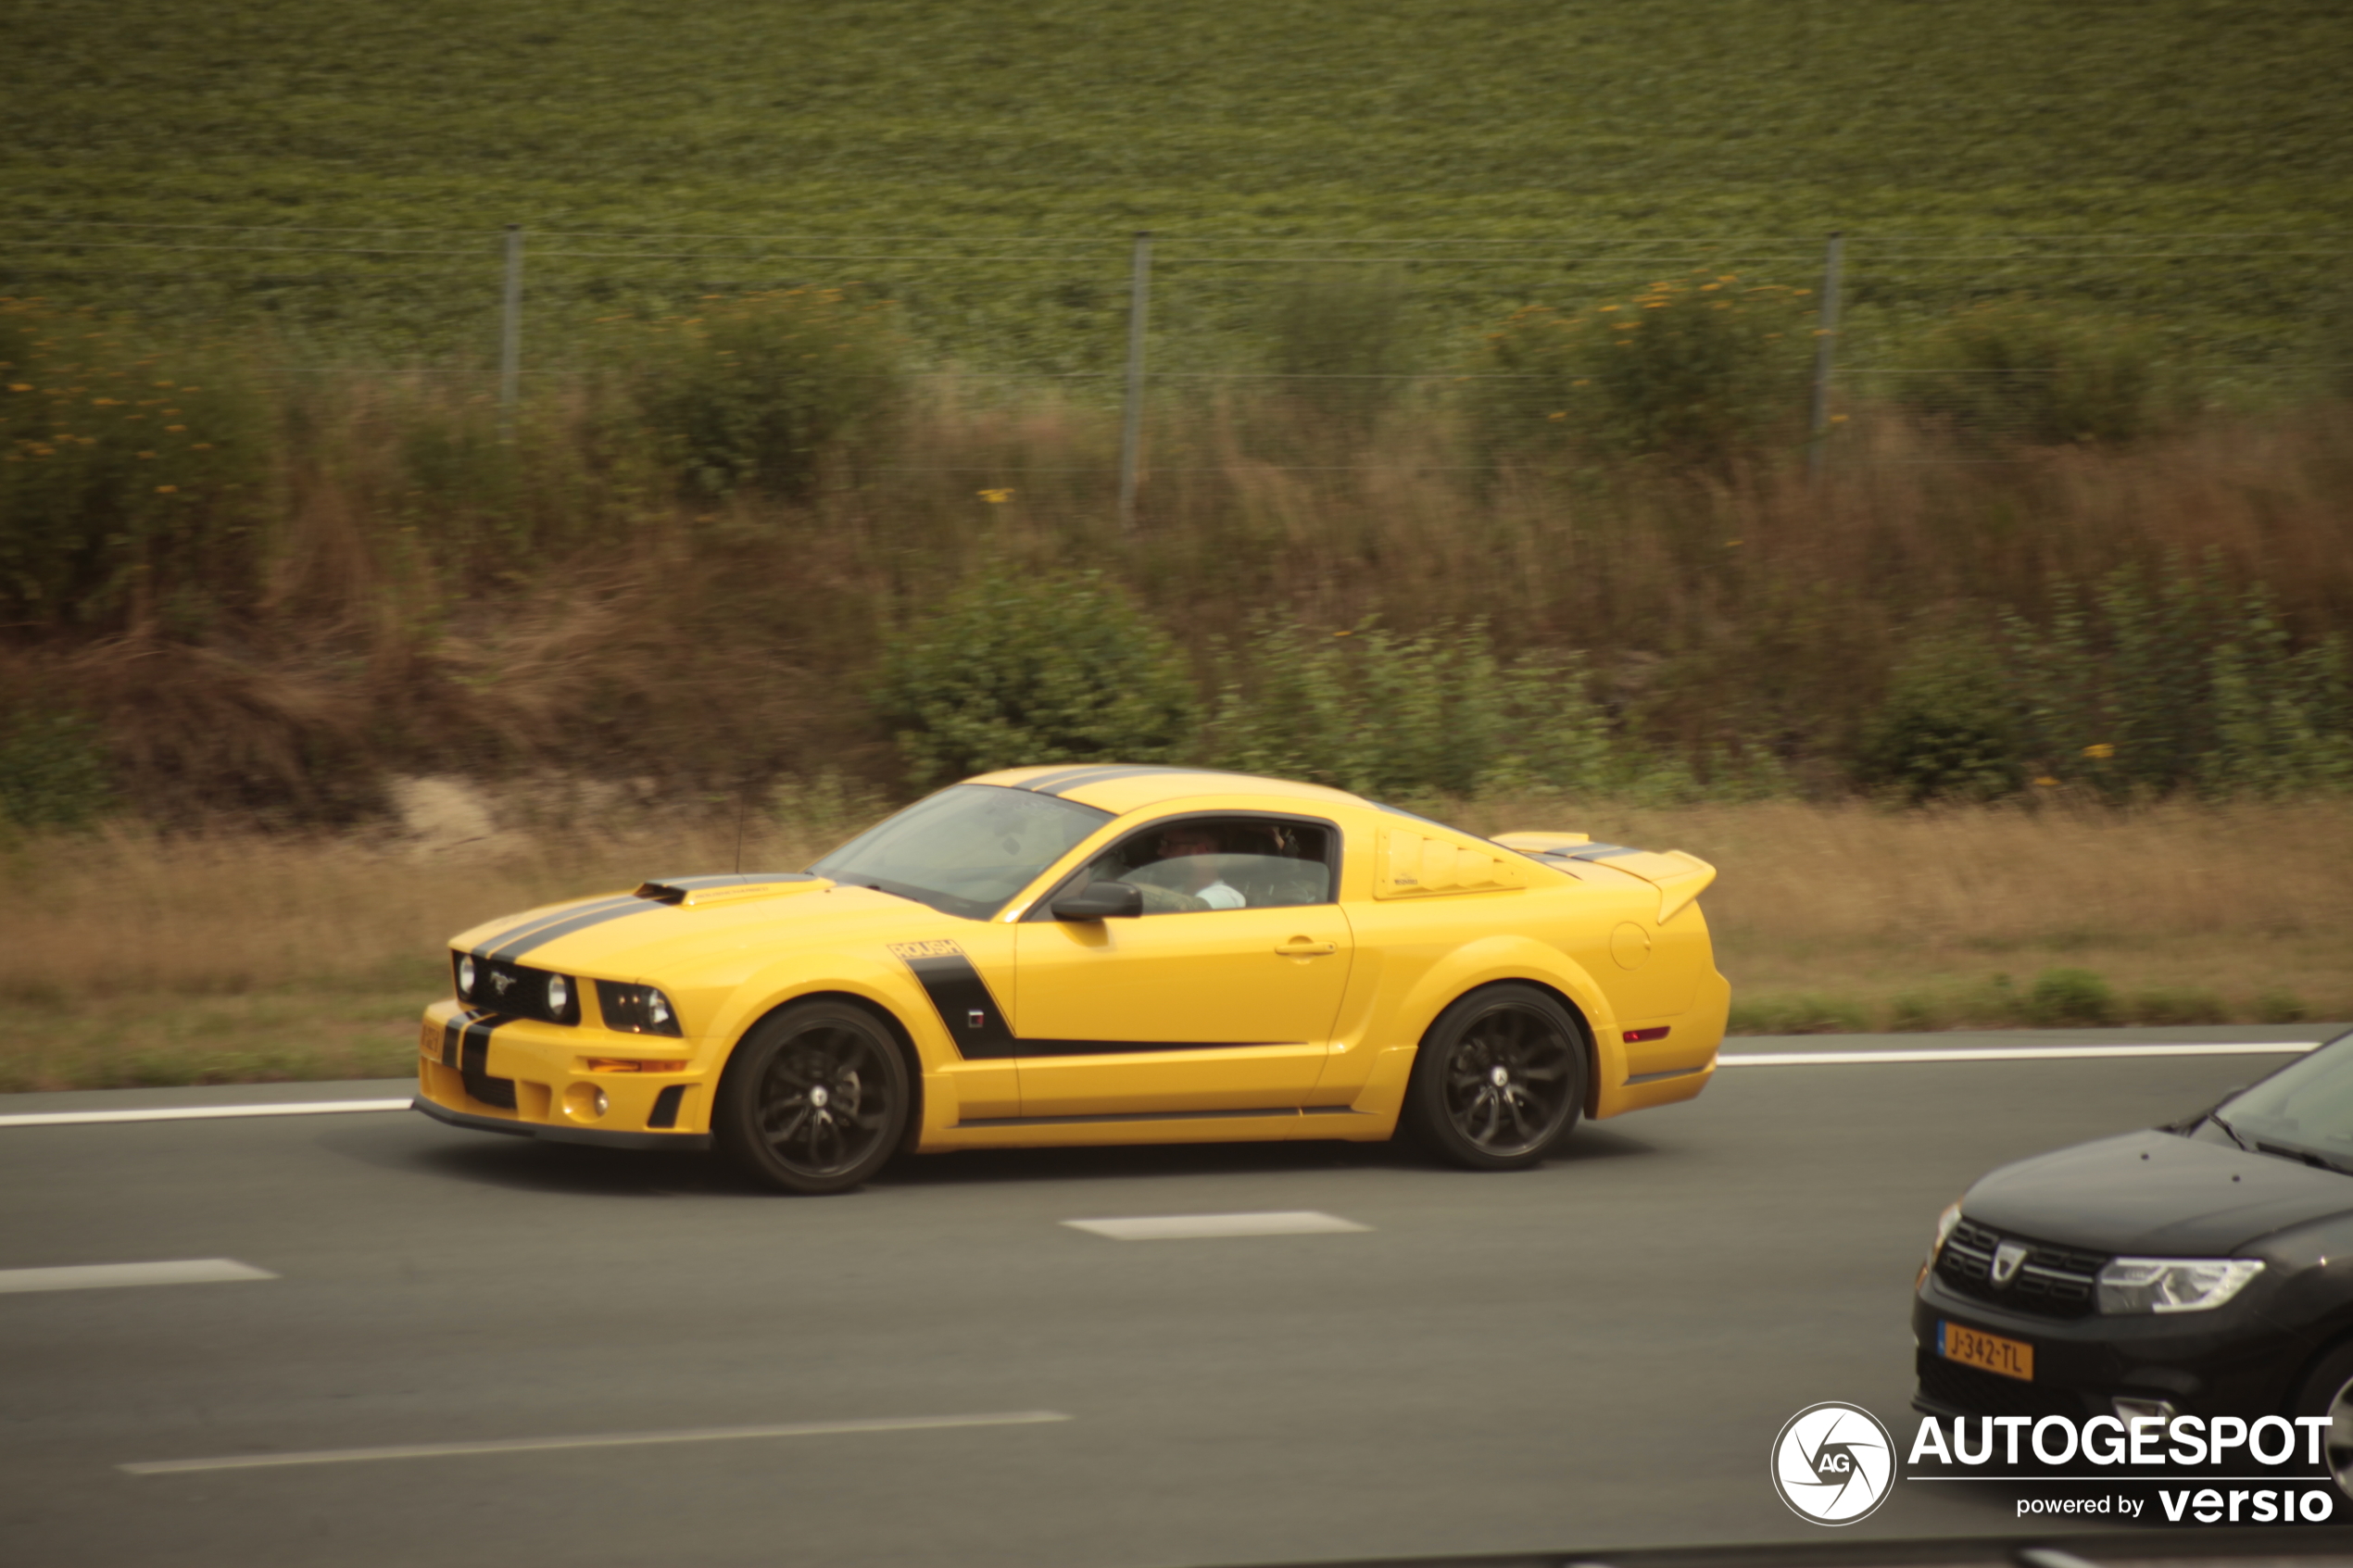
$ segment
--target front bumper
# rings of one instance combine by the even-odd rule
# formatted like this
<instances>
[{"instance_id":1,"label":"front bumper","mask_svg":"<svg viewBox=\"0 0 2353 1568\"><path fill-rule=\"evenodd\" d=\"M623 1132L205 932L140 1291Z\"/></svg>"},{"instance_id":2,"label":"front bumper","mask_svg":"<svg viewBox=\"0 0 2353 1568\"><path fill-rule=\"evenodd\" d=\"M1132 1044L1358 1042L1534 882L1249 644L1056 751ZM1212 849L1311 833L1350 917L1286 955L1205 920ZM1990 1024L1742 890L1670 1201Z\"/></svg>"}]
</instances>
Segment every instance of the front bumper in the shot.
<instances>
[{"instance_id":1,"label":"front bumper","mask_svg":"<svg viewBox=\"0 0 2353 1568\"><path fill-rule=\"evenodd\" d=\"M421 1031L417 1110L451 1125L541 1138L549 1141L616 1148L696 1150L709 1148L709 1072L698 1063L693 1043L613 1034L598 1028L501 1018L445 1000L427 1008ZM661 1072L622 1072L590 1068L590 1060L660 1060Z\"/></svg>"},{"instance_id":2,"label":"front bumper","mask_svg":"<svg viewBox=\"0 0 2353 1568\"><path fill-rule=\"evenodd\" d=\"M2167 1401L2182 1413L2234 1414L2249 1419L2285 1411L2296 1376L2312 1348L2310 1340L2271 1323L2246 1302L2231 1302L2210 1313L2104 1315L2061 1318L2008 1311L1944 1288L1932 1271L1916 1293L1912 1316L1919 1385L1913 1406L1921 1412L1940 1416L2064 1415L2075 1420L2114 1412L2111 1401L2120 1397ZM1939 1353L1939 1323L1951 1323L2027 1343L2033 1348L2032 1382L2022 1381L1947 1360Z\"/></svg>"}]
</instances>

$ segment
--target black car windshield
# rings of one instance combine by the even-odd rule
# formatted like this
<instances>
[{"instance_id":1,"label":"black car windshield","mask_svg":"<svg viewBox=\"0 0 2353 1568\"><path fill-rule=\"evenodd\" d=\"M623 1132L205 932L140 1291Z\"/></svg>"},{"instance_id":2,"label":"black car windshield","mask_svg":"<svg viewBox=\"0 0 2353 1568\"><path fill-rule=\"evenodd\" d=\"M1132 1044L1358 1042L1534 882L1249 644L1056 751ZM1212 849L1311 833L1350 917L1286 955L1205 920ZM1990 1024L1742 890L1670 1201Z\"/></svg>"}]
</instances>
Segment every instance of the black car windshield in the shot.
<instances>
[{"instance_id":1,"label":"black car windshield","mask_svg":"<svg viewBox=\"0 0 2353 1568\"><path fill-rule=\"evenodd\" d=\"M810 866L810 872L843 884L868 886L918 901L961 919L988 920L1056 859L1112 818L1112 813L1051 796L996 785L957 784L911 806Z\"/></svg>"},{"instance_id":2,"label":"black car windshield","mask_svg":"<svg viewBox=\"0 0 2353 1568\"><path fill-rule=\"evenodd\" d=\"M2259 1151L2319 1161L2353 1174L2353 1032L2333 1040L2225 1102L2213 1118L2241 1143Z\"/></svg>"}]
</instances>

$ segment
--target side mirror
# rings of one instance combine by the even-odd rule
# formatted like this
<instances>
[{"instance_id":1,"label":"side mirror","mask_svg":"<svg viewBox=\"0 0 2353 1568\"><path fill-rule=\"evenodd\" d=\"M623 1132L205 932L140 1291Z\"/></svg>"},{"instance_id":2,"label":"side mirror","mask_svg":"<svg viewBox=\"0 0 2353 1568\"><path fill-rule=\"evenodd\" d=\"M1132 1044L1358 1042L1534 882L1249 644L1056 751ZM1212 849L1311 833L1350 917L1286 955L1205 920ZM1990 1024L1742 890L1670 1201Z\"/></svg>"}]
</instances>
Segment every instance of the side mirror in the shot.
<instances>
[{"instance_id":1,"label":"side mirror","mask_svg":"<svg viewBox=\"0 0 2353 1568\"><path fill-rule=\"evenodd\" d=\"M1051 911L1057 921L1098 921L1114 918L1136 918L1143 912L1142 890L1135 884L1113 881L1097 881L1079 892L1066 895L1051 903Z\"/></svg>"}]
</instances>

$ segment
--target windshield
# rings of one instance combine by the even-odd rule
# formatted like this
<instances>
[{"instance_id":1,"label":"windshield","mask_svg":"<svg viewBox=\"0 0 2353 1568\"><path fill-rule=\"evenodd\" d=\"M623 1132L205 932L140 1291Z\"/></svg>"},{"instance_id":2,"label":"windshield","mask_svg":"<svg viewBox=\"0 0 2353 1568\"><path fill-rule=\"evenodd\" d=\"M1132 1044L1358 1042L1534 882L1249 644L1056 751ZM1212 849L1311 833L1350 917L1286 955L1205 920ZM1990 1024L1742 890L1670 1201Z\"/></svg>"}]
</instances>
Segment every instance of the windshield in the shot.
<instances>
[{"instance_id":1,"label":"windshield","mask_svg":"<svg viewBox=\"0 0 2353 1568\"><path fill-rule=\"evenodd\" d=\"M2320 1161L2353 1173L2353 1032L2339 1036L2224 1103L2212 1118L2245 1146L2261 1151Z\"/></svg>"},{"instance_id":2,"label":"windshield","mask_svg":"<svg viewBox=\"0 0 2353 1568\"><path fill-rule=\"evenodd\" d=\"M999 785L959 784L919 801L814 863L808 870L840 884L873 887L921 902L960 918L987 920L1060 857L1112 818L1111 813L1058 797Z\"/></svg>"}]
</instances>

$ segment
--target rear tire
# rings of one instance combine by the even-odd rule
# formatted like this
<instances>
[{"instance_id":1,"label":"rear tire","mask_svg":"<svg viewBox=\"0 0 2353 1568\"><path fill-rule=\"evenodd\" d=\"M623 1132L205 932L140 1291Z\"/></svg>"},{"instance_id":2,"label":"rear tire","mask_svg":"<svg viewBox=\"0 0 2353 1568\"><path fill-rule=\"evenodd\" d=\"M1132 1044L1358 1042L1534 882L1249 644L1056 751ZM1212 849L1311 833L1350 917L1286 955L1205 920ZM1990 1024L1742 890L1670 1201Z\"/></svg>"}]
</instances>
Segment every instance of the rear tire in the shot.
<instances>
[{"instance_id":1,"label":"rear tire","mask_svg":"<svg viewBox=\"0 0 2353 1568\"><path fill-rule=\"evenodd\" d=\"M1583 1029L1558 999L1531 985L1502 984L1476 990L1454 1002L1431 1024L1417 1051L1402 1119L1405 1132L1427 1151L1450 1163L1474 1171L1502 1171L1532 1168L1567 1138L1583 1110L1589 1056Z\"/></svg>"},{"instance_id":2,"label":"rear tire","mask_svg":"<svg viewBox=\"0 0 2353 1568\"><path fill-rule=\"evenodd\" d=\"M720 1154L736 1171L766 1187L805 1195L832 1194L854 1188L876 1173L899 1148L909 1122L912 1099L907 1064L892 1034L872 1015L851 1004L815 999L785 1008L751 1030L728 1063L714 1109L713 1131Z\"/></svg>"}]
</instances>

